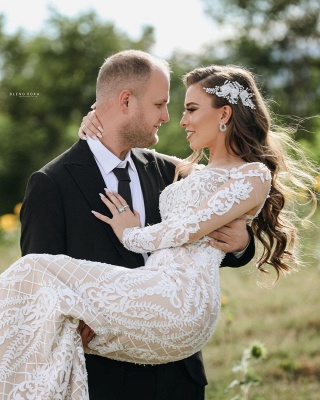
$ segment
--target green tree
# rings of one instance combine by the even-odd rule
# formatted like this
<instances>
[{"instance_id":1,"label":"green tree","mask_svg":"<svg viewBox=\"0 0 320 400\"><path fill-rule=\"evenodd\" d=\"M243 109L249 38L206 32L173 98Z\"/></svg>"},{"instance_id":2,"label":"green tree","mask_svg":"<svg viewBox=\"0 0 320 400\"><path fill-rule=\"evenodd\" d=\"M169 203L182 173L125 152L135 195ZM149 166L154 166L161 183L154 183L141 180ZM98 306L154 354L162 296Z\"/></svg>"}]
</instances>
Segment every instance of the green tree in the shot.
<instances>
[{"instance_id":1,"label":"green tree","mask_svg":"<svg viewBox=\"0 0 320 400\"><path fill-rule=\"evenodd\" d=\"M95 99L95 83L99 68L105 58L111 54L121 50L133 48L149 51L154 41L152 27L145 27L139 39L133 42L125 33L119 32L112 23L101 22L95 13L90 12L73 19L61 15L51 9L51 16L46 26L46 30L30 37L22 29L11 35L4 34L4 18L0 18L0 190L0 214L12 211L14 205L22 200L29 175L75 142L81 120ZM36 93L35 97L21 97L18 93Z\"/></svg>"},{"instance_id":2,"label":"green tree","mask_svg":"<svg viewBox=\"0 0 320 400\"><path fill-rule=\"evenodd\" d=\"M306 118L304 125L298 132L297 138L309 144L320 160L320 142L316 133L320 131L319 118L308 118L312 116L319 116L320 102L319 80L320 76L320 6L318 0L222 0L218 2L210 0L202 0L207 14L217 26L217 32L224 33L219 35L220 39L206 49L206 55L202 59L205 63L209 57L219 63L231 63L245 66L258 75L259 81L269 97L275 100L271 107L277 114L295 116Z\"/></svg>"},{"instance_id":3,"label":"green tree","mask_svg":"<svg viewBox=\"0 0 320 400\"><path fill-rule=\"evenodd\" d=\"M51 9L51 16L43 31L31 37L21 30L11 35L4 34L4 18L0 18L0 214L11 212L15 204L22 200L29 175L75 142L79 125L95 98L95 82L99 68L105 58L118 51L130 48L152 51L154 36L153 28L149 26L144 27L140 39L132 40L111 23L102 22L95 13L90 12L75 18L65 17ZM179 125L183 110L184 88L180 78L184 73L200 65L233 63L248 67L257 75L267 97L274 99L272 109L279 115L295 115L306 118L305 123L299 130L297 138L312 149L316 157L320 159L320 136L315 133L320 131L319 118L307 118L319 114L320 104L319 77L320 73L319 10L318 0L262 0L258 2L251 0L202 0L207 14L218 27L217 32L223 32L198 55L175 52L169 61L172 65L171 98L169 109L171 122L163 125L159 131L160 141L156 147L158 151L183 157L191 153L183 129ZM15 94L22 92L40 93L36 97L24 98ZM230 31L230 20L234 28Z\"/></svg>"}]
</instances>

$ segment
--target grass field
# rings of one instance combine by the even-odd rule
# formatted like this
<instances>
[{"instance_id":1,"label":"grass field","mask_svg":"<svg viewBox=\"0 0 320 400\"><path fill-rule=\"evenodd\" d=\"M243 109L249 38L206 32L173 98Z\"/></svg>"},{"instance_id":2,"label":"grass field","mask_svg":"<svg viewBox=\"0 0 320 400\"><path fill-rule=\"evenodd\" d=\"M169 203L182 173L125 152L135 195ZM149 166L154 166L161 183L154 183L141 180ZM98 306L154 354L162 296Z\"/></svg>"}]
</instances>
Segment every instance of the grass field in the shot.
<instances>
[{"instance_id":1,"label":"grass field","mask_svg":"<svg viewBox=\"0 0 320 400\"><path fill-rule=\"evenodd\" d=\"M243 350L256 340L262 341L268 352L267 358L256 365L253 370L261 377L262 381L259 385L251 389L249 399L263 400L315 400L320 399L320 264L307 267L299 272L282 279L272 288L261 288L256 283L256 274L250 266L237 270L225 269L221 271L223 297L225 302L216 331L203 352L209 383L206 399L230 399L237 391L223 392L229 383L238 376L232 372L233 365L240 360Z\"/></svg>"},{"instance_id":2,"label":"grass field","mask_svg":"<svg viewBox=\"0 0 320 400\"><path fill-rule=\"evenodd\" d=\"M266 359L260 361L254 368L254 372L261 377L261 383L250 390L249 400L320 400L320 263L319 230L313 229L308 231L308 237L305 241L309 247L306 267L286 277L282 277L274 286L262 287L256 283L260 276L252 264L237 270L227 268L221 269L221 279L223 306L217 329L212 338L203 351L204 358L209 384L206 391L206 400L229 400L239 392L236 390L224 392L230 382L238 376L231 371L234 364L240 360L243 351L254 341L258 340L264 344L268 352ZM1 237L0 244L0 270L4 269L19 256L18 231ZM315 222L319 227L320 216L318 215ZM265 284L273 282L271 278L264 281Z\"/></svg>"},{"instance_id":3,"label":"grass field","mask_svg":"<svg viewBox=\"0 0 320 400\"><path fill-rule=\"evenodd\" d=\"M304 235L305 259L307 263L300 271L281 278L274 286L262 287L257 284L261 277L252 264L237 270L227 268L221 269L221 281L223 305L217 328L211 340L204 349L203 353L209 384L206 391L206 400L229 400L239 391L235 390L226 393L225 388L238 376L231 371L236 362L239 362L243 351L254 341L258 340L264 344L268 352L266 359L260 361L253 369L261 378L261 383L250 390L249 400L320 400L320 240L319 229L313 228ZM315 227L319 226L320 218L319 212L315 219ZM264 283L272 283L272 279L265 279Z\"/></svg>"}]
</instances>

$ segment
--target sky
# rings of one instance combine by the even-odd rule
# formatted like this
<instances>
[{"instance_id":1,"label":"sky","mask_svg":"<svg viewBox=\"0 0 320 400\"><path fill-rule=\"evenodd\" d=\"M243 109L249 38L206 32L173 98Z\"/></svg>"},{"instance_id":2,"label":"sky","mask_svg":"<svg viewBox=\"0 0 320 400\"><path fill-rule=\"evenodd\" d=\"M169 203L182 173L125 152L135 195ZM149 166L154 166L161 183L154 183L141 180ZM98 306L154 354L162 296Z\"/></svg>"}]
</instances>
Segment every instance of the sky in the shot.
<instances>
[{"instance_id":1,"label":"sky","mask_svg":"<svg viewBox=\"0 0 320 400\"><path fill-rule=\"evenodd\" d=\"M202 45L212 41L216 34L212 21L204 14L203 7L201 0L121 0L15 0L1 0L0 13L5 15L5 24L4 29L6 33L13 33L19 28L24 28L27 32L36 33L45 28L45 22L49 15L48 6L53 6L60 14L73 17L84 11L95 10L103 21L113 22L117 28L128 34L131 39L140 38L143 25L152 25L155 29L156 44L151 51L157 57L169 58L174 50L181 50L188 53L196 53L200 50Z\"/></svg>"}]
</instances>

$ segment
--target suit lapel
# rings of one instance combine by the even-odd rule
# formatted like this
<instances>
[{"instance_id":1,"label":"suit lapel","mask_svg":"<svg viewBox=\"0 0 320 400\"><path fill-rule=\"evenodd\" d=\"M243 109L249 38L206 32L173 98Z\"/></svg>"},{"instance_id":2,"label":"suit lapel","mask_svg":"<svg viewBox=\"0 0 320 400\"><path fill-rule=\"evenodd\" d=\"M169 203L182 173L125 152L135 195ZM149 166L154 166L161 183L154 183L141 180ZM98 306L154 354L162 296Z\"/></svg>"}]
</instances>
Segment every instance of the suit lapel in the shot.
<instances>
[{"instance_id":1,"label":"suit lapel","mask_svg":"<svg viewBox=\"0 0 320 400\"><path fill-rule=\"evenodd\" d=\"M148 161L141 150L135 149L132 152L132 158L136 166L138 173L143 195L145 208L146 220L146 224L153 224L157 223L161 221L159 209L159 198L162 188L158 182L159 171L157 169L156 163L154 160Z\"/></svg>"},{"instance_id":2,"label":"suit lapel","mask_svg":"<svg viewBox=\"0 0 320 400\"><path fill-rule=\"evenodd\" d=\"M78 142L72 149L70 156L70 162L66 163L65 167L72 176L75 182L81 191L84 197L92 209L100 212L104 214L108 213L110 217L110 213L106 207L104 207L100 199L99 193L102 193L105 186L105 183L99 169L89 148L86 142Z\"/></svg>"},{"instance_id":3,"label":"suit lapel","mask_svg":"<svg viewBox=\"0 0 320 400\"><path fill-rule=\"evenodd\" d=\"M100 198L99 193L102 193L106 185L93 155L85 141L80 141L74 145L70 154L70 162L66 163L65 167L72 177L82 193L84 197L89 204L91 209L111 217L111 213L104 205ZM104 226L106 233L113 244L132 267L136 267L142 265L141 260L141 255L133 253L123 247L115 235L112 229L108 224L104 224ZM105 240L102 237L101 240Z\"/></svg>"}]
</instances>

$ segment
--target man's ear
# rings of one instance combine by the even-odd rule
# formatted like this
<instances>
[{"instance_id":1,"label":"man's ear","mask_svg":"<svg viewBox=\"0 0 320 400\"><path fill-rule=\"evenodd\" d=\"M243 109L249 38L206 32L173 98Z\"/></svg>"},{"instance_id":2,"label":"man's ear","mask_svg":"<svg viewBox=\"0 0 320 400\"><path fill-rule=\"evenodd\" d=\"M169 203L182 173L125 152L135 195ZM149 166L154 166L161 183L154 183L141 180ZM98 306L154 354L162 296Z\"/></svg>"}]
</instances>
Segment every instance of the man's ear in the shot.
<instances>
[{"instance_id":1,"label":"man's ear","mask_svg":"<svg viewBox=\"0 0 320 400\"><path fill-rule=\"evenodd\" d=\"M118 98L119 106L123 113L125 113L125 114L129 112L129 102L130 102L132 98L132 94L130 90L124 89L119 94Z\"/></svg>"}]
</instances>

